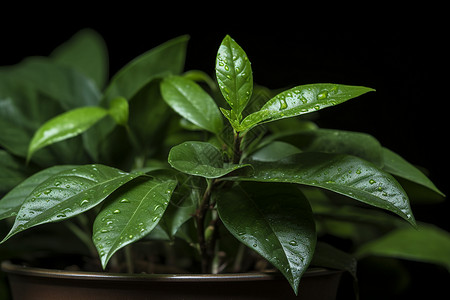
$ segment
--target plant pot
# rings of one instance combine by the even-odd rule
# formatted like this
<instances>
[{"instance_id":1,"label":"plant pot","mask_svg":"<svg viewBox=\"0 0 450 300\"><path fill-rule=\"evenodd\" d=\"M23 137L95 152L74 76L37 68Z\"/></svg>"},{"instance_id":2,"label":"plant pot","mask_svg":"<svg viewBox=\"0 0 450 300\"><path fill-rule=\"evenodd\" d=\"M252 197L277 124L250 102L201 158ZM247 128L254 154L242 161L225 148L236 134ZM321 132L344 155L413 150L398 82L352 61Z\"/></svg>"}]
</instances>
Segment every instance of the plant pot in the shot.
<instances>
[{"instance_id":1,"label":"plant pot","mask_svg":"<svg viewBox=\"0 0 450 300\"><path fill-rule=\"evenodd\" d=\"M98 300L105 299L109 300L120 299L168 299L172 300L209 299L295 299L300 300L319 299L324 300L336 298L337 290L342 272L323 269L312 269L307 271L301 279L298 298L296 297L287 281L281 276L277 274L257 273L210 275L165 275L143 274L117 274L94 272L76 272L26 267L6 262L2 262L2 270L7 274L13 298L22 300L33 299L68 299Z\"/></svg>"}]
</instances>

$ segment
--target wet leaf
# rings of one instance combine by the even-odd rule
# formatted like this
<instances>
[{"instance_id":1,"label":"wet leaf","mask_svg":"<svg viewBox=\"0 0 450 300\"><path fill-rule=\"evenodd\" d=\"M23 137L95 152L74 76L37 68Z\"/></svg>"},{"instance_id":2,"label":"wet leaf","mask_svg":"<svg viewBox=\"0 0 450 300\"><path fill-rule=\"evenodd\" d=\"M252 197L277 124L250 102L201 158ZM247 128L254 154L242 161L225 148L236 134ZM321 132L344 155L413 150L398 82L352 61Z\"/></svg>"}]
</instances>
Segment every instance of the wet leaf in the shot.
<instances>
[{"instance_id":1,"label":"wet leaf","mask_svg":"<svg viewBox=\"0 0 450 300\"><path fill-rule=\"evenodd\" d=\"M151 232L159 222L163 215L168 205L177 182L173 180L160 180L156 178L146 177L141 177L128 184L111 195L94 221L93 240L99 254L104 269L112 255L120 249L129 244L135 242Z\"/></svg>"},{"instance_id":2,"label":"wet leaf","mask_svg":"<svg viewBox=\"0 0 450 300\"><path fill-rule=\"evenodd\" d=\"M251 176L245 177L243 176L232 178L236 180L247 180L267 182L285 182L296 183L326 189L346 196L373 206L388 210L400 216L415 226L415 221L412 213L407 195L401 186L391 175L380 169L371 163L354 156L339 154L335 154L308 152L303 153L296 154L282 160L274 162L251 162L254 172Z\"/></svg>"},{"instance_id":3,"label":"wet leaf","mask_svg":"<svg viewBox=\"0 0 450 300\"><path fill-rule=\"evenodd\" d=\"M40 184L28 195L20 209L11 230L2 242L4 242L12 236L22 231L41 224L65 220L88 210L99 204L108 196L118 188L127 182L141 175L138 173L130 174L114 168L102 165L83 165L60 172L48 178Z\"/></svg>"},{"instance_id":4,"label":"wet leaf","mask_svg":"<svg viewBox=\"0 0 450 300\"><path fill-rule=\"evenodd\" d=\"M246 184L217 194L217 207L220 218L228 230L241 242L260 254L278 269L287 279L296 293L302 275L306 270L312 259L316 242L315 225L311 209L307 200L296 186L282 184Z\"/></svg>"}]
</instances>

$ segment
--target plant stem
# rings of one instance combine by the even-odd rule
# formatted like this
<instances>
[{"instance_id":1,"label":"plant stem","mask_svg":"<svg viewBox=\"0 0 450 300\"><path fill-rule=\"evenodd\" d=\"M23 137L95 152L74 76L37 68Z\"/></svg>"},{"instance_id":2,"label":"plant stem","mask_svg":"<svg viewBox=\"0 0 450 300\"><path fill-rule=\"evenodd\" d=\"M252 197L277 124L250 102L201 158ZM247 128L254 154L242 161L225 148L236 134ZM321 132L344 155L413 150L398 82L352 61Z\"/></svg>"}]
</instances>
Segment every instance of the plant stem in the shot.
<instances>
[{"instance_id":1,"label":"plant stem","mask_svg":"<svg viewBox=\"0 0 450 300\"><path fill-rule=\"evenodd\" d=\"M207 188L204 193L200 204L195 216L197 228L197 234L199 246L200 247L202 271L204 273L208 273L210 272L212 256L208 248L207 242L205 236L205 220L206 214L209 209L210 199L213 182L214 181L208 180L208 184Z\"/></svg>"},{"instance_id":2,"label":"plant stem","mask_svg":"<svg viewBox=\"0 0 450 300\"><path fill-rule=\"evenodd\" d=\"M242 153L240 148L241 146L242 137L240 136L238 131L235 131L234 133L233 152L233 158L232 162L235 164L239 164L241 157Z\"/></svg>"},{"instance_id":3,"label":"plant stem","mask_svg":"<svg viewBox=\"0 0 450 300\"><path fill-rule=\"evenodd\" d=\"M132 252L132 248L131 250L132 245L130 244L124 248L127 270L127 271L129 274L133 274L134 272L134 264Z\"/></svg>"}]
</instances>

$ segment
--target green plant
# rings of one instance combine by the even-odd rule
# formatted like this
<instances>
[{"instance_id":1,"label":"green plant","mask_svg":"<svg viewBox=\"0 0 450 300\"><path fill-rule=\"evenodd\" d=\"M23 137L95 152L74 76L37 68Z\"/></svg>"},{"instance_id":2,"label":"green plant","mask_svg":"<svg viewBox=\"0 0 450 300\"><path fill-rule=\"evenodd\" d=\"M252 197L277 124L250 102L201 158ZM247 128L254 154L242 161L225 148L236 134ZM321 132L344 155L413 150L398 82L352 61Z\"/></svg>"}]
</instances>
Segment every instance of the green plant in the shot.
<instances>
[{"instance_id":1,"label":"green plant","mask_svg":"<svg viewBox=\"0 0 450 300\"><path fill-rule=\"evenodd\" d=\"M448 234L428 225L416 225L405 188L420 188L434 199L443 195L423 173L396 154L380 145L374 137L361 133L319 128L307 118L311 114L375 90L370 88L337 84L307 84L276 92L254 84L250 61L243 49L229 35L224 38L218 51L215 69L218 86L203 72L193 71L182 73L187 36L176 38L137 58L117 73L100 93L106 82L103 48L94 32L84 31L69 44L59 48L50 58L31 58L14 67L0 70L2 170L8 170L2 192L7 193L0 202L0 218L16 217L2 243L19 233L39 225L61 221L86 244L92 255L98 254L102 267L106 268L114 254L124 247L129 270L134 269L131 245L138 241L157 240L164 244L173 244L200 267L191 269L205 272L246 271L244 256L261 257L285 275L296 294L301 277L310 264L348 270L355 276L355 261L353 257L318 239L329 234L354 240L356 257L372 254L417 259L441 264L450 269L450 263L446 254L450 246ZM404 245L422 239L442 244L441 249L409 248ZM79 61L75 54L82 47L95 54Z\"/></svg>"}]
</instances>

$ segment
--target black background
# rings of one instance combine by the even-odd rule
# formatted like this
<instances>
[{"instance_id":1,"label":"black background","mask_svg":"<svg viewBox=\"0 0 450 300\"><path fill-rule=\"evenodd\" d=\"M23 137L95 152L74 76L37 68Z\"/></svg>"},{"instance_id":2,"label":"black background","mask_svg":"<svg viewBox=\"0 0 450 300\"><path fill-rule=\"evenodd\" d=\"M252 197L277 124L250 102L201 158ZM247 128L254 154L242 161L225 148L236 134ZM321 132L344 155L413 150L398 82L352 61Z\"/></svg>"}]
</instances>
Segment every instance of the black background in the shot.
<instances>
[{"instance_id":1,"label":"black background","mask_svg":"<svg viewBox=\"0 0 450 300\"><path fill-rule=\"evenodd\" d=\"M213 76L216 51L225 34L229 34L243 47L251 61L255 83L272 88L281 88L299 84L328 82L375 87L375 92L321 112L319 122L321 127L367 132L373 135L386 147L400 154L411 163L425 167L429 172L429 176L439 189L448 195L448 109L449 90L448 71L448 33L439 8L418 8L414 11L401 10L390 15L375 14L374 18L366 19L365 11L359 12L359 18L336 14L331 21L323 11L334 13L333 8L324 7L320 10L307 10L302 7L284 7L281 13L270 11L244 13L231 9L222 3L212 10L203 9L204 13L191 14L187 11L173 14L171 8L147 9L135 6L133 12L126 11L111 13L104 11L89 15L84 11L73 11L71 6L59 8L55 13L23 15L14 10L3 10L0 32L0 65L15 64L25 57L35 55L48 55L52 50L79 30L88 27L98 31L104 38L109 49L110 69L111 75L136 56L170 39L183 34L191 35L187 53L186 70L199 69ZM415 286L414 292L426 290L425 286L443 291L442 283L448 282L448 274L445 270L426 267L421 264L413 264L409 267L422 280L429 279L423 287ZM433 223L449 231L448 221L449 205L444 203L432 207L412 207L417 220ZM138 15L133 14L140 10L144 10ZM195 7L199 12L203 7Z\"/></svg>"}]
</instances>

